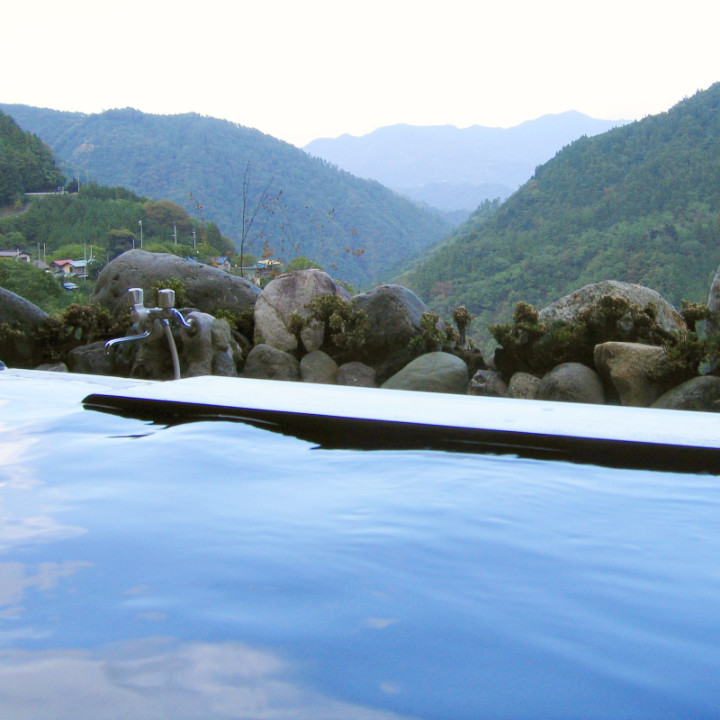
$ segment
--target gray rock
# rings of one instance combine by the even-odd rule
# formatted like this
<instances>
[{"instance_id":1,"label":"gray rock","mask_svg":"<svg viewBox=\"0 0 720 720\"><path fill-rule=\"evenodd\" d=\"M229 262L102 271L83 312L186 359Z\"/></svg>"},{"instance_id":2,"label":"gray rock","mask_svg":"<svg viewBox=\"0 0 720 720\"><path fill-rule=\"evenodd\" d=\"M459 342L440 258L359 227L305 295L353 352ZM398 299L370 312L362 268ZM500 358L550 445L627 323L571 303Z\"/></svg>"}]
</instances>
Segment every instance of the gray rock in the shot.
<instances>
[{"instance_id":1,"label":"gray rock","mask_svg":"<svg viewBox=\"0 0 720 720\"><path fill-rule=\"evenodd\" d=\"M217 375L236 377L238 374L237 369L244 364L244 353L242 348L236 340L228 323L215 317L212 326L213 360L212 374Z\"/></svg>"},{"instance_id":2,"label":"gray rock","mask_svg":"<svg viewBox=\"0 0 720 720\"><path fill-rule=\"evenodd\" d=\"M18 295L4 288L0 288L0 324L16 325L20 326L24 329L37 325L48 317L46 313L37 306Z\"/></svg>"},{"instance_id":3,"label":"gray rock","mask_svg":"<svg viewBox=\"0 0 720 720\"><path fill-rule=\"evenodd\" d=\"M212 371L213 375L229 377L238 377L238 365L235 359L234 354L229 348L228 350L215 352L213 356Z\"/></svg>"},{"instance_id":4,"label":"gray rock","mask_svg":"<svg viewBox=\"0 0 720 720\"><path fill-rule=\"evenodd\" d=\"M716 334L720 334L720 267L714 278L710 288L707 304L711 315L708 319L708 334L711 330Z\"/></svg>"},{"instance_id":5,"label":"gray rock","mask_svg":"<svg viewBox=\"0 0 720 720\"><path fill-rule=\"evenodd\" d=\"M316 350L305 355L300 362L300 368L301 378L303 382L326 384L336 384L338 369L336 362L328 355L322 351Z\"/></svg>"},{"instance_id":6,"label":"gray rock","mask_svg":"<svg viewBox=\"0 0 720 720\"><path fill-rule=\"evenodd\" d=\"M338 385L375 388L377 387L376 371L371 367L360 362L354 361L342 365L338 368L337 381Z\"/></svg>"},{"instance_id":7,"label":"gray rock","mask_svg":"<svg viewBox=\"0 0 720 720\"><path fill-rule=\"evenodd\" d=\"M117 369L115 365L113 356L106 352L104 342L100 341L74 348L68 353L67 363L69 371L75 373L81 373L110 376L117 374Z\"/></svg>"},{"instance_id":8,"label":"gray rock","mask_svg":"<svg viewBox=\"0 0 720 720\"><path fill-rule=\"evenodd\" d=\"M452 354L441 352L432 352L420 356L414 360L382 384L381 388L460 394L466 392L468 381L468 369L464 361Z\"/></svg>"},{"instance_id":9,"label":"gray rock","mask_svg":"<svg viewBox=\"0 0 720 720\"><path fill-rule=\"evenodd\" d=\"M297 359L283 351L265 344L259 344L254 347L247 357L242 375L243 377L259 379L270 379L292 381L300 381L300 365Z\"/></svg>"},{"instance_id":10,"label":"gray rock","mask_svg":"<svg viewBox=\"0 0 720 720\"><path fill-rule=\"evenodd\" d=\"M709 316L706 325L706 334L709 339L720 340L720 269L718 269L710 288L707 304L709 312ZM720 366L720 355L714 355L710 360L711 371L716 372Z\"/></svg>"},{"instance_id":11,"label":"gray rock","mask_svg":"<svg viewBox=\"0 0 720 720\"><path fill-rule=\"evenodd\" d=\"M288 323L293 312L298 312L304 319L310 316L305 306L316 296L326 294L338 295L349 301L350 295L326 273L316 268L279 275L264 288L255 306L255 340L287 352L294 352L298 346L297 337L288 331ZM321 348L324 338L324 330L318 323L302 330L301 337L305 351L310 352Z\"/></svg>"},{"instance_id":12,"label":"gray rock","mask_svg":"<svg viewBox=\"0 0 720 720\"><path fill-rule=\"evenodd\" d=\"M663 394L652 404L653 408L720 412L720 377L714 376L699 376L689 380Z\"/></svg>"},{"instance_id":13,"label":"gray rock","mask_svg":"<svg viewBox=\"0 0 720 720\"><path fill-rule=\"evenodd\" d=\"M665 348L659 346L620 342L608 342L596 346L594 350L594 363L600 375L611 387L617 395L622 405L641 407L650 407L665 390L662 377L667 365Z\"/></svg>"},{"instance_id":14,"label":"gray rock","mask_svg":"<svg viewBox=\"0 0 720 720\"><path fill-rule=\"evenodd\" d=\"M174 369L170 347L161 325L157 323L147 324L143 323L144 329L151 329L149 337L135 342L118 344L112 348L111 355L115 368L130 365L129 373L131 377L142 379L169 380L174 378ZM130 331L130 335L138 333L141 328L135 324Z\"/></svg>"},{"instance_id":15,"label":"gray rock","mask_svg":"<svg viewBox=\"0 0 720 720\"><path fill-rule=\"evenodd\" d=\"M24 332L36 326L47 318L47 314L36 306L13 292L0 288L0 324L6 324L16 327ZM8 366L31 367L37 363L36 346L26 335L20 339L10 338L5 338L0 334L0 360L4 361Z\"/></svg>"},{"instance_id":16,"label":"gray rock","mask_svg":"<svg viewBox=\"0 0 720 720\"><path fill-rule=\"evenodd\" d=\"M180 280L183 284L191 306L203 312L214 314L220 309L237 313L252 309L260 293L259 288L249 281L212 267L164 253L152 253L141 250L129 250L111 261L100 273L91 302L100 304L116 316L130 307L127 289L138 286L144 290L146 306L154 305L155 301L151 288L157 282L171 279Z\"/></svg>"},{"instance_id":17,"label":"gray rock","mask_svg":"<svg viewBox=\"0 0 720 720\"><path fill-rule=\"evenodd\" d=\"M671 332L685 329L686 325L681 315L657 292L644 286L616 281L605 281L588 285L562 298L540 311L539 318L541 322L548 323L558 320L569 322L577 318L581 313L594 305L603 297L608 295L620 297L637 306L641 309L650 304L654 306L657 314L656 321L664 330ZM633 327L628 325L628 334Z\"/></svg>"},{"instance_id":18,"label":"gray rock","mask_svg":"<svg viewBox=\"0 0 720 720\"><path fill-rule=\"evenodd\" d=\"M508 393L508 385L503 379L500 373L492 370L479 370L473 376L467 388L467 394L476 396L497 397L506 397Z\"/></svg>"},{"instance_id":19,"label":"gray rock","mask_svg":"<svg viewBox=\"0 0 720 720\"><path fill-rule=\"evenodd\" d=\"M192 325L192 329L179 328L177 332L180 339L178 346L183 377L210 375L237 376L236 362L242 362L242 352L233 338L227 321L217 319L211 315L197 311L191 311L186 318Z\"/></svg>"},{"instance_id":20,"label":"gray rock","mask_svg":"<svg viewBox=\"0 0 720 720\"><path fill-rule=\"evenodd\" d=\"M604 404L605 398L601 379L595 371L582 364L569 362L557 366L543 376L538 387L538 399L556 401L598 404Z\"/></svg>"},{"instance_id":21,"label":"gray rock","mask_svg":"<svg viewBox=\"0 0 720 720\"><path fill-rule=\"evenodd\" d=\"M379 286L368 292L357 295L352 299L353 305L367 314L369 325L363 352L367 362L374 367L381 381L393 374L412 360L414 353L409 345L413 338L421 335L420 321L423 313L427 311L427 307L416 295L406 288L395 285Z\"/></svg>"},{"instance_id":22,"label":"gray rock","mask_svg":"<svg viewBox=\"0 0 720 720\"><path fill-rule=\"evenodd\" d=\"M65 373L69 372L68 368L66 364L62 362L52 362L50 363L44 363L34 368L36 370L41 371L52 372Z\"/></svg>"},{"instance_id":23,"label":"gray rock","mask_svg":"<svg viewBox=\"0 0 720 720\"><path fill-rule=\"evenodd\" d=\"M511 376L508 386L508 397L519 399L533 399L537 398L541 381L538 377L526 372L516 372Z\"/></svg>"}]
</instances>

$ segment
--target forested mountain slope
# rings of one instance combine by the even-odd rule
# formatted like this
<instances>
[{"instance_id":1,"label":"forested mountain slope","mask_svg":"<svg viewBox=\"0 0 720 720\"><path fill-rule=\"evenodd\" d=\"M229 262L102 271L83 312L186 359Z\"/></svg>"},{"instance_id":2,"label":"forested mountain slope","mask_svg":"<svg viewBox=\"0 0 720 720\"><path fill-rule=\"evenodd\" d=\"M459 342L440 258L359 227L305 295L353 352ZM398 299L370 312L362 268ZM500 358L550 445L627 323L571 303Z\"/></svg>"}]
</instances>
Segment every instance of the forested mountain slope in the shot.
<instances>
[{"instance_id":1,"label":"forested mountain slope","mask_svg":"<svg viewBox=\"0 0 720 720\"><path fill-rule=\"evenodd\" d=\"M380 279L387 270L443 237L451 225L373 181L361 180L288 144L254 130L225 121L193 114L168 116L150 115L129 108L90 115L19 106L0 105L24 127L36 133L52 147L69 176L79 171L81 180L88 177L106 185L121 185L150 198L172 200L190 212L215 221L223 233L239 244L244 237L246 250L260 256L265 245L284 261L303 255L324 266L329 272L362 288Z\"/></svg>"},{"instance_id":2,"label":"forested mountain slope","mask_svg":"<svg viewBox=\"0 0 720 720\"><path fill-rule=\"evenodd\" d=\"M720 261L720 83L677 104L671 110L613 130L599 136L577 140L535 171L535 176L488 218L472 218L457 230L450 242L401 280L442 313L462 303L479 316L475 326L510 317L515 303L521 299L540 307L588 283L608 279L639 283L657 290L677 305L681 299L706 301L709 285Z\"/></svg>"},{"instance_id":3,"label":"forested mountain slope","mask_svg":"<svg viewBox=\"0 0 720 720\"><path fill-rule=\"evenodd\" d=\"M82 278L69 277L80 282L71 294L62 288L59 279L45 272L41 263L0 261L0 287L18 294L48 311L60 310L73 302L87 302L93 285L86 281L88 274L91 281L107 261L132 247L193 257L206 262L221 253L233 252L232 241L221 235L215 223L191 218L185 210L170 201L153 201L139 196L124 188L84 184L78 192L55 192L65 180L57 167L51 150L36 137L22 131L11 117L0 113L0 179L13 190L0 201L0 250L22 250L38 261L67 260L84 260L87 273L78 271ZM196 238L194 245L180 244L179 238ZM40 191L38 195L26 196L23 191L34 193Z\"/></svg>"},{"instance_id":4,"label":"forested mountain slope","mask_svg":"<svg viewBox=\"0 0 720 720\"><path fill-rule=\"evenodd\" d=\"M64 185L64 178L56 167L52 151L35 135L20 129L10 116L0 112L0 207L22 200L24 193L54 190L60 185Z\"/></svg>"},{"instance_id":5,"label":"forested mountain slope","mask_svg":"<svg viewBox=\"0 0 720 720\"><path fill-rule=\"evenodd\" d=\"M485 199L506 198L530 177L537 165L550 159L563 147L583 135L595 135L625 122L594 119L574 110L563 113L543 116L510 128L474 126L461 129L451 125L437 126L416 126L404 124L383 127L361 137L346 134L336 138L323 138L312 141L303 149L360 177L372 178L417 200L444 210L467 209L466 216Z\"/></svg>"}]
</instances>

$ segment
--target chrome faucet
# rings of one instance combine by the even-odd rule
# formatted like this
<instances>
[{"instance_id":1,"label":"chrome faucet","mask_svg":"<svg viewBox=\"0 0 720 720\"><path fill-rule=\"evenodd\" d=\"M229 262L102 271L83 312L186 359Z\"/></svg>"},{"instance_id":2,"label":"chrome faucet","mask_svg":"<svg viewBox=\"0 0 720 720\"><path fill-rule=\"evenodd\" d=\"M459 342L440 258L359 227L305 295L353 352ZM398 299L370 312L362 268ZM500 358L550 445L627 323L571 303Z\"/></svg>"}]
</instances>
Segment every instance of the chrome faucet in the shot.
<instances>
[{"instance_id":1,"label":"chrome faucet","mask_svg":"<svg viewBox=\"0 0 720 720\"><path fill-rule=\"evenodd\" d=\"M160 321L170 349L173 365L174 379L180 379L179 360L175 343L170 326L170 320L174 319L190 332L195 332L197 328L194 320L187 321L184 317L175 307L175 291L171 289L157 290L159 307L144 307L144 292L142 288L131 288L127 291L131 294L132 304L131 315L134 322L139 323ZM106 353L110 352L115 345L122 343L137 341L147 338L151 333L151 328L142 333L109 340L105 343Z\"/></svg>"},{"instance_id":2,"label":"chrome faucet","mask_svg":"<svg viewBox=\"0 0 720 720\"><path fill-rule=\"evenodd\" d=\"M113 346L124 343L141 340L147 338L151 333L150 329L140 334L127 336L116 338L106 341L105 346L106 350L106 354L109 353Z\"/></svg>"}]
</instances>

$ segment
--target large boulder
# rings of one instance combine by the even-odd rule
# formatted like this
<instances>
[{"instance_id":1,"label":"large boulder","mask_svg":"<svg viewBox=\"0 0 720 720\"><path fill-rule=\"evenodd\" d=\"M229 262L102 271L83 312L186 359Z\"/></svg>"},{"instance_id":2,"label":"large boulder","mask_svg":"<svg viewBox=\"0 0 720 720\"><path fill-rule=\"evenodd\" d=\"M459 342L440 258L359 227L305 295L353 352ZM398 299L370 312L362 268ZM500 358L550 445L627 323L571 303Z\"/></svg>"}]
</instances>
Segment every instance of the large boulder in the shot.
<instances>
[{"instance_id":1,"label":"large boulder","mask_svg":"<svg viewBox=\"0 0 720 720\"><path fill-rule=\"evenodd\" d=\"M349 301L350 295L326 273L317 269L308 269L280 275L269 283L262 291L255 306L255 341L291 353L298 349L298 337L288 329L291 317L295 312L305 319L311 314L305 306L316 296L329 294L338 295ZM301 340L305 351L310 352L321 348L324 338L324 329L318 322L303 329L300 334Z\"/></svg>"},{"instance_id":2,"label":"large boulder","mask_svg":"<svg viewBox=\"0 0 720 720\"><path fill-rule=\"evenodd\" d=\"M0 324L16 325L20 326L24 329L35 326L48 317L44 311L32 303L26 300L20 296L4 288L0 288Z\"/></svg>"},{"instance_id":3,"label":"large boulder","mask_svg":"<svg viewBox=\"0 0 720 720\"><path fill-rule=\"evenodd\" d=\"M650 304L655 308L657 324L665 331L672 332L686 329L686 323L680 314L656 291L641 285L609 280L588 285L558 300L539 312L539 321L547 324L557 321L571 322L598 303L604 296L620 297L641 310ZM626 330L629 336L633 328L629 324Z\"/></svg>"},{"instance_id":4,"label":"large boulder","mask_svg":"<svg viewBox=\"0 0 720 720\"><path fill-rule=\"evenodd\" d=\"M537 398L543 400L581 403L604 404L605 396L601 379L595 371L581 363L569 362L558 365L541 378L538 389Z\"/></svg>"},{"instance_id":5,"label":"large boulder","mask_svg":"<svg viewBox=\"0 0 720 720\"><path fill-rule=\"evenodd\" d=\"M198 311L191 311L186 318L191 324L191 329L181 328L176 332L180 336L179 353L183 377L190 377L208 375L237 376L237 363L242 362L242 351L233 337L228 322Z\"/></svg>"},{"instance_id":6,"label":"large boulder","mask_svg":"<svg viewBox=\"0 0 720 720\"><path fill-rule=\"evenodd\" d=\"M105 344L102 340L91 344L75 347L68 354L68 361L67 365L70 372L77 373L92 374L108 376L117 374L117 369L114 362L114 356L106 351Z\"/></svg>"},{"instance_id":7,"label":"large boulder","mask_svg":"<svg viewBox=\"0 0 720 720\"><path fill-rule=\"evenodd\" d=\"M621 404L626 406L647 407L651 406L667 388L662 379L667 370L667 353L663 347L638 343L609 342L596 345L594 352L595 368L617 396Z\"/></svg>"},{"instance_id":8,"label":"large boulder","mask_svg":"<svg viewBox=\"0 0 720 720\"><path fill-rule=\"evenodd\" d=\"M342 364L338 369L336 381L338 385L361 387L376 388L377 384L376 372L373 368L358 361L352 361L347 363Z\"/></svg>"},{"instance_id":9,"label":"large boulder","mask_svg":"<svg viewBox=\"0 0 720 720\"><path fill-rule=\"evenodd\" d=\"M48 316L43 310L16 294L0 287L0 325L4 324L22 331L22 337L11 334L0 333L0 359L9 366L30 367L36 364L35 356L36 350L34 343L27 337L26 332L44 321Z\"/></svg>"},{"instance_id":10,"label":"large boulder","mask_svg":"<svg viewBox=\"0 0 720 720\"><path fill-rule=\"evenodd\" d=\"M512 375L508 384L508 397L523 399L535 399L538 395L541 379L529 373L523 372L517 372Z\"/></svg>"},{"instance_id":11,"label":"large boulder","mask_svg":"<svg viewBox=\"0 0 720 720\"><path fill-rule=\"evenodd\" d=\"M153 305L152 288L158 281L179 280L185 288L189 305L203 312L215 315L219 309L237 313L252 309L260 293L259 288L249 281L212 267L165 253L153 253L141 250L130 250L113 259L100 273L91 302L104 306L114 315L118 315L131 306L127 290L132 287L140 287L145 291L146 305Z\"/></svg>"},{"instance_id":12,"label":"large boulder","mask_svg":"<svg viewBox=\"0 0 720 720\"><path fill-rule=\"evenodd\" d=\"M467 389L467 394L476 396L495 397L506 397L508 394L508 386L499 372L492 370L478 370L471 379Z\"/></svg>"},{"instance_id":13,"label":"large boulder","mask_svg":"<svg viewBox=\"0 0 720 720\"><path fill-rule=\"evenodd\" d=\"M380 382L395 373L411 361L415 354L410 345L412 339L421 335L421 318L423 313L427 311L426 305L409 289L395 285L381 285L368 292L357 295L352 299L353 306L364 311L368 318L368 327L363 351L367 363L375 367Z\"/></svg>"},{"instance_id":14,"label":"large boulder","mask_svg":"<svg viewBox=\"0 0 720 720\"><path fill-rule=\"evenodd\" d=\"M125 372L117 372L117 368L126 368L129 376L142 379L165 380L174 379L174 370L171 351L161 323L147 324L146 329L150 331L149 336L143 339L116 344L111 347L110 354L117 374L126 374ZM137 335L142 331L138 324L131 326L130 335Z\"/></svg>"},{"instance_id":15,"label":"large boulder","mask_svg":"<svg viewBox=\"0 0 720 720\"><path fill-rule=\"evenodd\" d=\"M338 366L332 357L321 351L316 350L304 355L300 362L300 367L301 379L303 382L324 384L336 384L338 370Z\"/></svg>"},{"instance_id":16,"label":"large boulder","mask_svg":"<svg viewBox=\"0 0 720 720\"><path fill-rule=\"evenodd\" d=\"M381 388L403 390L409 390L458 394L465 393L468 385L468 368L463 360L452 354L443 352L432 352L420 356L411 362L405 367L382 384Z\"/></svg>"},{"instance_id":17,"label":"large boulder","mask_svg":"<svg viewBox=\"0 0 720 720\"><path fill-rule=\"evenodd\" d=\"M295 357L277 348L264 344L259 344L252 349L246 360L242 376L247 378L262 379L269 379L289 381L300 381L300 363Z\"/></svg>"},{"instance_id":18,"label":"large boulder","mask_svg":"<svg viewBox=\"0 0 720 720\"><path fill-rule=\"evenodd\" d=\"M653 408L686 410L720 412L720 377L714 376L700 376L690 379L660 396L652 405Z\"/></svg>"}]
</instances>

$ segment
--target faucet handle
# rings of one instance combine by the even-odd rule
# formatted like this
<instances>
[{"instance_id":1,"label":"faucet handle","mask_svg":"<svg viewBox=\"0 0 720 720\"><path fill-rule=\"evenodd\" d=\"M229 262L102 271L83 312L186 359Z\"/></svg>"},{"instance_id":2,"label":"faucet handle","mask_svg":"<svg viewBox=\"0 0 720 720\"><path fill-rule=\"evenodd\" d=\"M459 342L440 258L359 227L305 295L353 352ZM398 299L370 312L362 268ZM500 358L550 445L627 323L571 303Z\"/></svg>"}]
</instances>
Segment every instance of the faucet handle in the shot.
<instances>
[{"instance_id":1,"label":"faucet handle","mask_svg":"<svg viewBox=\"0 0 720 720\"><path fill-rule=\"evenodd\" d=\"M144 292L142 288L134 287L136 288L129 288L127 292L131 295L132 305L144 305Z\"/></svg>"},{"instance_id":2,"label":"faucet handle","mask_svg":"<svg viewBox=\"0 0 720 720\"><path fill-rule=\"evenodd\" d=\"M157 291L158 304L161 308L166 309L173 308L175 304L175 291L171 289L163 289Z\"/></svg>"},{"instance_id":3,"label":"faucet handle","mask_svg":"<svg viewBox=\"0 0 720 720\"><path fill-rule=\"evenodd\" d=\"M130 293L133 305L132 306L131 314L135 322L142 322L148 320L149 316L149 310L144 307L144 293L142 288L131 288L127 291Z\"/></svg>"}]
</instances>

